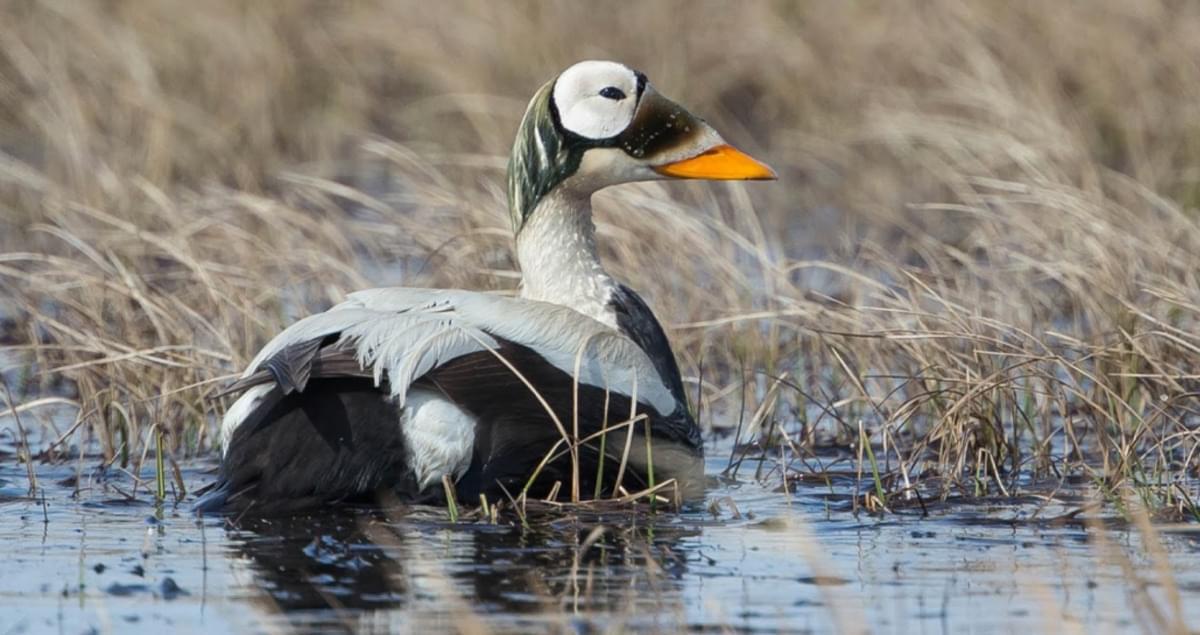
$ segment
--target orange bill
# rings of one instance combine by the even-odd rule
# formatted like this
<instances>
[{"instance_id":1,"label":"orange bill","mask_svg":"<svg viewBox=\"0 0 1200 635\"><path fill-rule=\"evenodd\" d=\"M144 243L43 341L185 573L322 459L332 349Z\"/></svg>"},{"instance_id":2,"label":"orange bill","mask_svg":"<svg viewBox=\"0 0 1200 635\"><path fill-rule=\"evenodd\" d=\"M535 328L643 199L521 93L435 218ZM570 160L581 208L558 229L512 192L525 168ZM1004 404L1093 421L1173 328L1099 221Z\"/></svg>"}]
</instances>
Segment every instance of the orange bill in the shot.
<instances>
[{"instance_id":1,"label":"orange bill","mask_svg":"<svg viewBox=\"0 0 1200 635\"><path fill-rule=\"evenodd\" d=\"M662 175L679 178L721 180L772 180L777 178L776 173L768 166L727 144L722 144L693 157L654 167L655 171Z\"/></svg>"}]
</instances>

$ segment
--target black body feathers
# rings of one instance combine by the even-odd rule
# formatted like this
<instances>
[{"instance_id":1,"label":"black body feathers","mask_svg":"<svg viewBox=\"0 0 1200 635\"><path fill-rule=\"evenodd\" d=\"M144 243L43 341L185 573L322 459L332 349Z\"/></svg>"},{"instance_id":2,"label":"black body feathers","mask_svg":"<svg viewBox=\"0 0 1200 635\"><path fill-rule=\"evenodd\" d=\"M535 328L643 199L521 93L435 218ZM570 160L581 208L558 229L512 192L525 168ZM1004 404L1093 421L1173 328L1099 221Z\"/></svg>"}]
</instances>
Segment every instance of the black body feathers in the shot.
<instances>
[{"instance_id":1,"label":"black body feathers","mask_svg":"<svg viewBox=\"0 0 1200 635\"><path fill-rule=\"evenodd\" d=\"M464 354L441 364L417 379L412 387L437 391L477 420L470 468L456 483L459 499L477 501L480 493L495 501L527 489L529 496L545 495L558 481L565 492L578 476L581 493L609 495L615 488L618 466L630 426L618 426L635 412L648 416L650 437L699 458L701 451L698 430L687 410L680 373L665 334L648 307L634 292L621 285L611 301L620 329L648 355L678 405L673 412L658 412L643 403L634 408L628 396L580 383L529 347L499 338L499 349ZM409 501L444 497L440 483L421 491L406 459L407 446L400 425L401 410L386 385L375 387L373 373L360 367L352 351L339 347L337 335L291 345L263 363L260 370L234 383L232 391L268 384L273 389L232 433L217 484L196 503L199 511L263 514L283 513L332 502L371 498L382 489ZM648 484L649 476L631 462L620 483L630 492ZM577 427L579 438L596 437L580 447L578 470L573 467L562 432L573 436ZM644 446L645 420L634 428L640 453ZM598 433L606 429L602 459ZM543 460L557 443L557 451L544 465ZM533 394L526 382L536 387L540 396Z\"/></svg>"}]
</instances>

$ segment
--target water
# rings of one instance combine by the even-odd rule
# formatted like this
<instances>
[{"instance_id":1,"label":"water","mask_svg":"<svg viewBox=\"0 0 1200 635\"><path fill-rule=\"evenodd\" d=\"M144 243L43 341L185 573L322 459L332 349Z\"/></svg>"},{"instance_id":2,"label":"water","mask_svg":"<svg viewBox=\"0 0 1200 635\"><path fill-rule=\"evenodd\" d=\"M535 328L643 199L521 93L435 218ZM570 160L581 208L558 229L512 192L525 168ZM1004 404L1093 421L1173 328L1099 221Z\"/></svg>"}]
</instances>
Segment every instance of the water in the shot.
<instances>
[{"instance_id":1,"label":"water","mask_svg":"<svg viewBox=\"0 0 1200 635\"><path fill-rule=\"evenodd\" d=\"M922 515L856 516L825 488L800 489L791 495L747 481L715 482L709 497L718 508L652 515L646 512L538 513L522 529L514 516L505 524L449 523L442 509L342 509L300 518L234 522L210 517L199 522L182 507L156 508L145 484L134 492L132 477L117 470L94 471L95 462L37 468L47 499L28 500L25 471L13 461L0 461L0 539L6 547L0 566L0 633L173 632L407 632L482 624L494 632L567 631L585 633L607 628L753 632L870 628L877 631L943 633L1059 630L1065 621L1091 630L1120 631L1134 628L1148 619L1137 608L1143 585L1150 599L1165 607L1166 592L1142 551L1138 533L1117 527L1090 531L1080 523L1057 520L1071 505L1038 508L1028 502L944 506ZM1162 537L1191 624L1200 622L1200 543L1185 533ZM208 481L210 464L190 464L183 473L190 488ZM582 546L598 525L606 528L585 550ZM709 468L716 474L724 462L714 458ZM1101 557L1100 542L1106 543L1112 555Z\"/></svg>"}]
</instances>

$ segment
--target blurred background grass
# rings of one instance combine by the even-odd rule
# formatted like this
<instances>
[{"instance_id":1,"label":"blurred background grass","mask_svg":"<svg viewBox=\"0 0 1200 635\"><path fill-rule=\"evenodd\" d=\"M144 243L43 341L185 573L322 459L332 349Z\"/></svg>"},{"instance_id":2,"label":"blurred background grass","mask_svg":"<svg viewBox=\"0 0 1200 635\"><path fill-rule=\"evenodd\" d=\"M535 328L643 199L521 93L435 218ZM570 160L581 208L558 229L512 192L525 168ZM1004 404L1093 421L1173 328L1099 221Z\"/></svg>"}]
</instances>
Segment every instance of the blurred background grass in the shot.
<instances>
[{"instance_id":1,"label":"blurred background grass","mask_svg":"<svg viewBox=\"0 0 1200 635\"><path fill-rule=\"evenodd\" d=\"M279 328L359 287L400 284L513 290L517 281L501 185L505 157L525 102L540 84L580 58L609 58L627 63L781 174L773 185L642 184L598 195L597 219L610 269L645 294L669 329L707 427L742 428L761 450L805 453L823 445L882 444L889 492L921 476L942 492L986 493L1045 476L1078 475L1112 490L1130 484L1159 507L1195 510L1200 304L1200 4L1182 1L837 3L768 2L498 3L476 1L328 3L149 0L134 2L8 2L0 6L0 342L17 355L24 398L64 395L74 422L49 416L62 402L28 406L63 444L94 440L109 458L137 456L153 430L165 430L174 454L209 448L215 389Z\"/></svg>"}]
</instances>

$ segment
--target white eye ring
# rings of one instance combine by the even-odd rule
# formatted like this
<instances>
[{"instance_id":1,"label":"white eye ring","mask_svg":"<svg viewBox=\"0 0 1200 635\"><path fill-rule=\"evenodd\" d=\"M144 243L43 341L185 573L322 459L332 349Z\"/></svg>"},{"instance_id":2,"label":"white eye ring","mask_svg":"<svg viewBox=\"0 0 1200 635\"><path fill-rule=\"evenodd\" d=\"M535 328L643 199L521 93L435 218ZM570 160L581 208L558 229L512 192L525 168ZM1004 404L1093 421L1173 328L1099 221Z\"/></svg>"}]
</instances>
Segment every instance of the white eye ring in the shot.
<instances>
[{"instance_id":1,"label":"white eye ring","mask_svg":"<svg viewBox=\"0 0 1200 635\"><path fill-rule=\"evenodd\" d=\"M556 81L552 97L557 108L562 125L566 130L589 139L599 140L614 137L623 131L632 122L637 100L627 98L636 94L638 80L635 72L624 66L613 62L585 61L572 66L562 73Z\"/></svg>"}]
</instances>

